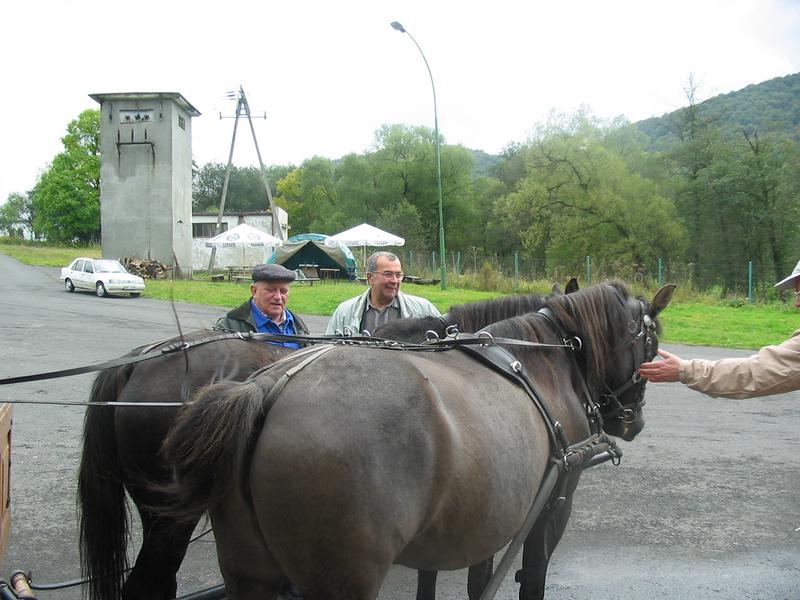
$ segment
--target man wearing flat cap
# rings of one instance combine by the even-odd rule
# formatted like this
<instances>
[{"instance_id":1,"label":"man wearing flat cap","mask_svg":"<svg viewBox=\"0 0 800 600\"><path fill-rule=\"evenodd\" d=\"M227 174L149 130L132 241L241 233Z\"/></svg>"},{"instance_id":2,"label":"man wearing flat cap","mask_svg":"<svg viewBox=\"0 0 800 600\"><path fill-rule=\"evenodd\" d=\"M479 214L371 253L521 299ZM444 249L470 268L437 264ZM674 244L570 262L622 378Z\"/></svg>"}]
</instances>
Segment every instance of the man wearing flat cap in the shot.
<instances>
[{"instance_id":1,"label":"man wearing flat cap","mask_svg":"<svg viewBox=\"0 0 800 600\"><path fill-rule=\"evenodd\" d=\"M308 335L308 328L299 316L291 312L286 306L288 299L290 285L296 278L295 272L277 264L263 264L255 266L252 273L251 298L219 319L215 328L238 332L252 332L291 335ZM300 344L293 341L271 342L292 348L300 348Z\"/></svg>"},{"instance_id":2,"label":"man wearing flat cap","mask_svg":"<svg viewBox=\"0 0 800 600\"><path fill-rule=\"evenodd\" d=\"M714 361L698 359L687 360L663 350L657 351L663 360L644 363L639 368L640 375L654 382L680 381L692 389L714 397L745 398L766 396L800 389L800 329L781 345L767 346L760 349L757 354L744 358L728 358ZM800 261L792 273L774 285L778 290L793 289L795 296L795 306L800 308Z\"/></svg>"}]
</instances>

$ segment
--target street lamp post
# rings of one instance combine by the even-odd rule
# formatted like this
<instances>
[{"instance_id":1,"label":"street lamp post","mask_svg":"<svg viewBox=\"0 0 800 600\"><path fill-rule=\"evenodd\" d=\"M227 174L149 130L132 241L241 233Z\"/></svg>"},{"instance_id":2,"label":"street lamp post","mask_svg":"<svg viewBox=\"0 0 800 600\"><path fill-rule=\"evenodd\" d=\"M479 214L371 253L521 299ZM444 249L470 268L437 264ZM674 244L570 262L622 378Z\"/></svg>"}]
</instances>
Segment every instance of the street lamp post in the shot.
<instances>
[{"instance_id":1,"label":"street lamp post","mask_svg":"<svg viewBox=\"0 0 800 600\"><path fill-rule=\"evenodd\" d=\"M430 78L433 95L434 113L434 123L435 149L437 169L438 206L439 228L440 272L441 286L442 290L447 289L447 273L443 210L443 202L441 168L440 148L440 144L438 128L438 116L436 96L434 82L431 70L427 60L421 48L413 36L398 22L395 21L390 24L395 30L408 35L419 51L422 57Z\"/></svg>"}]
</instances>

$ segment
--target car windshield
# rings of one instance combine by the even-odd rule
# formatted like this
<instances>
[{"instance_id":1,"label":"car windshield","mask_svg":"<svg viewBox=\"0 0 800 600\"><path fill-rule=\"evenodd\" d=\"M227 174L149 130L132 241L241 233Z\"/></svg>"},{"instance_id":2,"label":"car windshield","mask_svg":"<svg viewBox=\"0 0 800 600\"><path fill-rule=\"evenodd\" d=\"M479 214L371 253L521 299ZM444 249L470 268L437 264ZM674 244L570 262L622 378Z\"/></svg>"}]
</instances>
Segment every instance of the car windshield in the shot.
<instances>
[{"instance_id":1,"label":"car windshield","mask_svg":"<svg viewBox=\"0 0 800 600\"><path fill-rule=\"evenodd\" d=\"M96 260L94 261L96 272L115 273L128 273L122 265L122 264L115 260Z\"/></svg>"}]
</instances>

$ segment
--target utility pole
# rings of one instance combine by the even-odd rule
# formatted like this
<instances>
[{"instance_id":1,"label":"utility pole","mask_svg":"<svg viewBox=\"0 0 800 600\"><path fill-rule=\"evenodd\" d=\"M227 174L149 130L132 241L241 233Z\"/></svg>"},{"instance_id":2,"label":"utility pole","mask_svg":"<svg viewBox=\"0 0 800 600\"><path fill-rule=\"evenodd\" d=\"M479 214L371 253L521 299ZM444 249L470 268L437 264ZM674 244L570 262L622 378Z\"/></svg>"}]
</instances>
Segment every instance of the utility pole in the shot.
<instances>
[{"instance_id":1,"label":"utility pole","mask_svg":"<svg viewBox=\"0 0 800 600\"><path fill-rule=\"evenodd\" d=\"M214 235L219 235L224 211L233 157L239 118L243 115L247 117L258 159L262 182L266 190L268 205L271 213L272 235L285 242L284 232L280 225L267 174L266 167L263 162L257 140L250 109L242 85L237 92L232 92L228 94L231 99L236 98L237 102L234 119L234 125L228 161L225 174L217 221ZM212 274L215 259L216 247L212 247L208 270L209 274ZM261 117L256 117L266 119L266 113ZM220 119L232 117L224 117L220 113Z\"/></svg>"}]
</instances>

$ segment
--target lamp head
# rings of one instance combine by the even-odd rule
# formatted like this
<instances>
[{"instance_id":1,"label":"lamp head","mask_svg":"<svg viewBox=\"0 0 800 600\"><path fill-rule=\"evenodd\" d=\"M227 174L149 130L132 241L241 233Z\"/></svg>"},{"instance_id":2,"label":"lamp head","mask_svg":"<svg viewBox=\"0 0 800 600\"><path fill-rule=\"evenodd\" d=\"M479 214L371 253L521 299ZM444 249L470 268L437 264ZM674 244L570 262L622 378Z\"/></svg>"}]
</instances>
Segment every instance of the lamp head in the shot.
<instances>
[{"instance_id":1,"label":"lamp head","mask_svg":"<svg viewBox=\"0 0 800 600\"><path fill-rule=\"evenodd\" d=\"M403 26L399 22L395 21L391 22L391 26L396 30L402 33L405 33L406 31Z\"/></svg>"}]
</instances>

